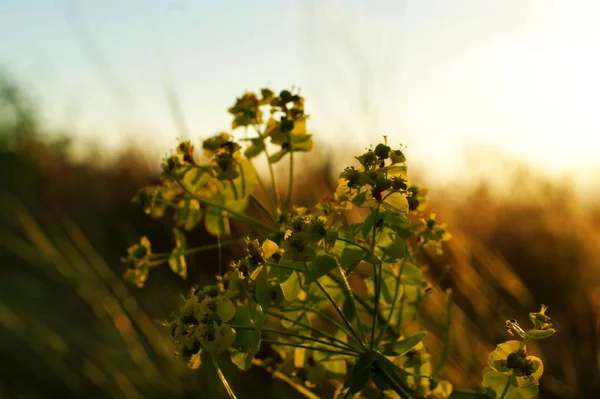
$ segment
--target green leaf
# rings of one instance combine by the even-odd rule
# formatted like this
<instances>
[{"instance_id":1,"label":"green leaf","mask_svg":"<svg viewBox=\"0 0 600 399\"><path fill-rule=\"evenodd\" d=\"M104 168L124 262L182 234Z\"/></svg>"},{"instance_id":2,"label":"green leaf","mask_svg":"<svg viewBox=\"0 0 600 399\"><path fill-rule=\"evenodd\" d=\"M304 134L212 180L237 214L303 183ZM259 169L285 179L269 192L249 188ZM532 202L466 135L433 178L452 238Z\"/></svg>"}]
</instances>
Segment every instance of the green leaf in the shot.
<instances>
[{"instance_id":1,"label":"green leaf","mask_svg":"<svg viewBox=\"0 0 600 399\"><path fill-rule=\"evenodd\" d=\"M495 370L501 372L507 372L511 370L506 366L506 360L508 355L521 349L525 349L525 347L522 348L520 342L515 340L511 340L497 345L496 349L488 355L488 365Z\"/></svg>"},{"instance_id":2,"label":"green leaf","mask_svg":"<svg viewBox=\"0 0 600 399\"><path fill-rule=\"evenodd\" d=\"M202 350L201 350L197 353L193 354L190 358L188 362L188 366L189 368L194 370L200 368L200 367L202 363Z\"/></svg>"},{"instance_id":3,"label":"green leaf","mask_svg":"<svg viewBox=\"0 0 600 399\"><path fill-rule=\"evenodd\" d=\"M382 282L381 293L384 300L388 305L392 303L395 291L397 279L395 276L389 276L384 278ZM365 284L367 288L370 295L375 295L375 285L374 281L372 277L365 279ZM400 285L399 290L402 291L402 285Z\"/></svg>"},{"instance_id":4,"label":"green leaf","mask_svg":"<svg viewBox=\"0 0 600 399\"><path fill-rule=\"evenodd\" d=\"M313 147L313 141L311 135L304 135L300 136L296 135L292 135L291 151L298 152L306 152L310 151Z\"/></svg>"},{"instance_id":5,"label":"green leaf","mask_svg":"<svg viewBox=\"0 0 600 399\"><path fill-rule=\"evenodd\" d=\"M391 386L394 391L403 398L411 398L405 393L411 390L406 383L406 378L409 374L394 363L381 354L379 352L376 359L374 363L374 367L377 372L382 373L386 375L395 383L395 387Z\"/></svg>"},{"instance_id":6,"label":"green leaf","mask_svg":"<svg viewBox=\"0 0 600 399\"><path fill-rule=\"evenodd\" d=\"M212 235L229 235L231 232L229 224L229 220L225 217L220 209L213 207L208 207L206 211L205 220L205 227L208 233Z\"/></svg>"},{"instance_id":7,"label":"green leaf","mask_svg":"<svg viewBox=\"0 0 600 399\"><path fill-rule=\"evenodd\" d=\"M400 294L402 290L402 284L398 283L398 278L395 276L389 276L385 278L384 277L383 281L381 294L386 303L391 305L393 301L396 290L396 286L398 286L398 294L397 298L401 298Z\"/></svg>"},{"instance_id":8,"label":"green leaf","mask_svg":"<svg viewBox=\"0 0 600 399\"><path fill-rule=\"evenodd\" d=\"M255 138L250 140L251 143L246 150L245 149L244 155L249 159L253 158L259 155L264 151L265 147L264 139L262 138Z\"/></svg>"},{"instance_id":9,"label":"green leaf","mask_svg":"<svg viewBox=\"0 0 600 399\"><path fill-rule=\"evenodd\" d=\"M308 272L306 275L306 284L310 284L337 267L337 263L335 259L328 255L320 255L308 264Z\"/></svg>"},{"instance_id":10,"label":"green leaf","mask_svg":"<svg viewBox=\"0 0 600 399\"><path fill-rule=\"evenodd\" d=\"M406 195L396 192L388 196L383 203L382 206L384 209L402 213L407 213L409 209L408 202Z\"/></svg>"},{"instance_id":11,"label":"green leaf","mask_svg":"<svg viewBox=\"0 0 600 399\"><path fill-rule=\"evenodd\" d=\"M426 335L428 333L424 331L402 340L397 341L384 344L379 347L381 353L387 356L399 356L405 354L421 342Z\"/></svg>"},{"instance_id":12,"label":"green leaf","mask_svg":"<svg viewBox=\"0 0 600 399\"><path fill-rule=\"evenodd\" d=\"M348 245L342 251L340 259L340 263L346 274L350 274L354 269L358 265L365 255L365 251L362 249L354 246Z\"/></svg>"},{"instance_id":13,"label":"green leaf","mask_svg":"<svg viewBox=\"0 0 600 399\"><path fill-rule=\"evenodd\" d=\"M305 304L315 309L323 309L332 305L327 298L316 284L312 284L307 287L307 297ZM331 279L329 276L325 275L318 280L335 301L340 301L343 297L348 298L348 296L338 283Z\"/></svg>"},{"instance_id":14,"label":"green leaf","mask_svg":"<svg viewBox=\"0 0 600 399\"><path fill-rule=\"evenodd\" d=\"M239 161L238 166L241 170L241 176L234 180L234 181L238 194L244 198L247 198L255 189L259 184L258 174L252 162L248 159L245 158ZM247 206L247 201L245 201L240 204L241 206L236 209L229 204L228 207L233 209L238 212L243 212Z\"/></svg>"},{"instance_id":15,"label":"green leaf","mask_svg":"<svg viewBox=\"0 0 600 399\"><path fill-rule=\"evenodd\" d=\"M220 325L216 322L211 325L205 324L201 324L197 327L196 336L203 349L210 353L217 355L227 350L232 345L236 338L236 331L232 328L224 324ZM212 331L212 340L207 339L207 333L209 329Z\"/></svg>"},{"instance_id":16,"label":"green leaf","mask_svg":"<svg viewBox=\"0 0 600 399\"><path fill-rule=\"evenodd\" d=\"M423 280L422 273L419 267L414 264L410 262L406 261L402 270L402 283L408 285L418 286L422 286Z\"/></svg>"},{"instance_id":17,"label":"green leaf","mask_svg":"<svg viewBox=\"0 0 600 399\"><path fill-rule=\"evenodd\" d=\"M220 296L217 300L217 304L216 311L221 318L223 322L227 322L235 316L236 312L236 307L233 302L224 296Z\"/></svg>"},{"instance_id":18,"label":"green leaf","mask_svg":"<svg viewBox=\"0 0 600 399\"><path fill-rule=\"evenodd\" d=\"M372 210L370 214L367 217L364 222L362 230L362 235L365 240L368 239L372 232L374 224L375 224L375 210Z\"/></svg>"},{"instance_id":19,"label":"green leaf","mask_svg":"<svg viewBox=\"0 0 600 399\"><path fill-rule=\"evenodd\" d=\"M254 357L252 353L242 352L236 351L231 353L231 359L234 364L241 370L246 371L250 369L252 365L252 361Z\"/></svg>"},{"instance_id":20,"label":"green leaf","mask_svg":"<svg viewBox=\"0 0 600 399\"><path fill-rule=\"evenodd\" d=\"M269 161L272 163L276 163L280 161L289 151L288 149L283 150L283 149L273 154L269 157Z\"/></svg>"},{"instance_id":21,"label":"green leaf","mask_svg":"<svg viewBox=\"0 0 600 399\"><path fill-rule=\"evenodd\" d=\"M532 339L543 339L548 338L555 334L556 330L552 328L547 328L549 329L532 329L528 331L527 332L527 338Z\"/></svg>"},{"instance_id":22,"label":"green leaf","mask_svg":"<svg viewBox=\"0 0 600 399\"><path fill-rule=\"evenodd\" d=\"M206 185L206 184L211 178L211 176L208 168L204 167L192 167L184 174L181 180L182 185L188 190L193 193L198 189Z\"/></svg>"},{"instance_id":23,"label":"green leaf","mask_svg":"<svg viewBox=\"0 0 600 399\"><path fill-rule=\"evenodd\" d=\"M390 237L393 237L393 241L389 245L385 246L379 246L383 254L383 262L393 262L404 257L406 253L406 244L404 240L394 234L390 234Z\"/></svg>"},{"instance_id":24,"label":"green leaf","mask_svg":"<svg viewBox=\"0 0 600 399\"><path fill-rule=\"evenodd\" d=\"M280 284L283 294L285 298L288 302L292 302L296 299L302 288L304 279L304 274L297 272L292 272L292 273L287 280Z\"/></svg>"},{"instance_id":25,"label":"green leaf","mask_svg":"<svg viewBox=\"0 0 600 399\"><path fill-rule=\"evenodd\" d=\"M267 281L256 286L255 294L256 300L261 306L266 307L271 305L271 303L278 305L282 304L285 300L280 285L272 281Z\"/></svg>"},{"instance_id":26,"label":"green leaf","mask_svg":"<svg viewBox=\"0 0 600 399\"><path fill-rule=\"evenodd\" d=\"M371 367L377 358L378 353L372 350L369 350L360 356L353 368L351 377L346 380L346 384L345 386L349 388L349 394L353 395L363 390L367 385L370 379Z\"/></svg>"},{"instance_id":27,"label":"green leaf","mask_svg":"<svg viewBox=\"0 0 600 399\"><path fill-rule=\"evenodd\" d=\"M355 206L360 207L366 202L367 198L367 196L366 191L363 191L359 193L352 199L352 202Z\"/></svg>"},{"instance_id":28,"label":"green leaf","mask_svg":"<svg viewBox=\"0 0 600 399\"><path fill-rule=\"evenodd\" d=\"M270 278L276 277L279 282L285 282L293 272L292 268L299 271L303 271L305 270L303 262L282 258L279 263L282 267L271 266L269 273Z\"/></svg>"},{"instance_id":29,"label":"green leaf","mask_svg":"<svg viewBox=\"0 0 600 399\"><path fill-rule=\"evenodd\" d=\"M172 271L183 278L185 278L187 274L187 270L185 258L184 254L186 247L186 237L179 229L175 228L173 230L175 237L175 247L169 256L168 263Z\"/></svg>"},{"instance_id":30,"label":"green leaf","mask_svg":"<svg viewBox=\"0 0 600 399\"><path fill-rule=\"evenodd\" d=\"M195 199L188 197L186 197L180 201L177 206L174 214L175 220L178 226L183 228L188 231L191 230L199 224L202 219L202 210L199 202Z\"/></svg>"},{"instance_id":31,"label":"green leaf","mask_svg":"<svg viewBox=\"0 0 600 399\"><path fill-rule=\"evenodd\" d=\"M535 397L539 391L539 385L534 385L524 388L520 388L518 385L517 379L513 376L507 373L503 373L494 371L491 371L484 374L482 384L482 386L495 392L497 398L500 398L510 378L510 384L506 393L503 399L527 399Z\"/></svg>"},{"instance_id":32,"label":"green leaf","mask_svg":"<svg viewBox=\"0 0 600 399\"><path fill-rule=\"evenodd\" d=\"M253 356L258 350L260 346L260 334L262 330L264 316L261 306L255 303L248 304L250 305L239 306L232 324L235 325L254 328L251 330L241 329L236 332L236 338L232 345L236 349L242 352L250 353Z\"/></svg>"}]
</instances>

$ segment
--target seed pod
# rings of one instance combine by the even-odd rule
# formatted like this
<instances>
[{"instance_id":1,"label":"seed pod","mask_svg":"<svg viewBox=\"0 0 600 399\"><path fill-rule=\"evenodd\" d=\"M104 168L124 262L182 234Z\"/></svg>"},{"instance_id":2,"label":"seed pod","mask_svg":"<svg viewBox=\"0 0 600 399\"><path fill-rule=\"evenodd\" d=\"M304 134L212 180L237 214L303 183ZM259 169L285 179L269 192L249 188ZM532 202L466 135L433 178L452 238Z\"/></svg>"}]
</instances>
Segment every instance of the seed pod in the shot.
<instances>
[{"instance_id":1,"label":"seed pod","mask_svg":"<svg viewBox=\"0 0 600 399\"><path fill-rule=\"evenodd\" d=\"M390 147L382 143L381 143L377 145L375 149L375 153L379 159L385 160L385 159L389 158L390 153L391 149Z\"/></svg>"},{"instance_id":2,"label":"seed pod","mask_svg":"<svg viewBox=\"0 0 600 399\"><path fill-rule=\"evenodd\" d=\"M509 354L506 360L506 365L508 368L515 369L521 366L522 363L524 359L520 352L514 352Z\"/></svg>"}]
</instances>

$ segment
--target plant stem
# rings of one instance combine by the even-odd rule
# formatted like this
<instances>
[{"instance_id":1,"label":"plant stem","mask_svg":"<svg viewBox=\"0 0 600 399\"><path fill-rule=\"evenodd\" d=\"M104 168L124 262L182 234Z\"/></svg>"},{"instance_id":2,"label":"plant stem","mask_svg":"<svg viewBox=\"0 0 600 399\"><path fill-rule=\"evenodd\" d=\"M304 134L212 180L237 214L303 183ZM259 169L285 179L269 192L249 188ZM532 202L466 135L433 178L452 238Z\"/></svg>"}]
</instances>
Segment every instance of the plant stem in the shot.
<instances>
[{"instance_id":1,"label":"plant stem","mask_svg":"<svg viewBox=\"0 0 600 399\"><path fill-rule=\"evenodd\" d=\"M237 189L233 181L234 180L229 180L231 186L233 191L235 200L237 200L239 199L239 195L238 194Z\"/></svg>"},{"instance_id":2,"label":"plant stem","mask_svg":"<svg viewBox=\"0 0 600 399\"><path fill-rule=\"evenodd\" d=\"M342 345L348 349L353 351L357 350L348 343L341 340L325 332L318 329L312 327L308 325L297 321L293 319L277 313L266 310L263 310L264 313L287 321L299 326L303 327L311 331L321 335L325 338L329 339Z\"/></svg>"},{"instance_id":3,"label":"plant stem","mask_svg":"<svg viewBox=\"0 0 600 399\"><path fill-rule=\"evenodd\" d=\"M290 154L289 175L289 182L288 191L285 210L289 212L292 201L293 183L294 168L293 153L293 152L294 151L290 150Z\"/></svg>"},{"instance_id":4,"label":"plant stem","mask_svg":"<svg viewBox=\"0 0 600 399\"><path fill-rule=\"evenodd\" d=\"M375 345L377 347L378 347L386 332L390 324L393 313L396 305L402 278L403 271L407 260L407 256L409 249L405 240L404 242L405 246L406 254L401 263L398 276L396 276L396 280L395 291L390 310L386 318L383 329L381 329ZM404 298L404 294L403 292L402 301Z\"/></svg>"},{"instance_id":5,"label":"plant stem","mask_svg":"<svg viewBox=\"0 0 600 399\"><path fill-rule=\"evenodd\" d=\"M356 332L353 328L350 322L339 307L335 301L323 286L317 279L315 282L314 282L327 298L333 306L336 311L342 319L344 323L348 328L352 335L362 344L363 342ZM308 272L308 268L305 262L305 266ZM359 322L360 325L360 319ZM363 346L364 348L364 343Z\"/></svg>"},{"instance_id":6,"label":"plant stem","mask_svg":"<svg viewBox=\"0 0 600 399\"><path fill-rule=\"evenodd\" d=\"M374 304L374 314L377 315L379 314L379 305L381 290L382 261L380 260L378 265L373 264L373 274L375 295ZM375 215L373 224L371 245L369 250L373 253L375 246L376 232L378 221L380 205L379 203L375 211ZM375 343L375 333L377 326L378 317L374 316L373 319L371 331L371 348L373 348Z\"/></svg>"},{"instance_id":7,"label":"plant stem","mask_svg":"<svg viewBox=\"0 0 600 399\"><path fill-rule=\"evenodd\" d=\"M510 386L510 380L512 375L509 375L507 382L501 395L499 399L504 399L507 393Z\"/></svg>"},{"instance_id":8,"label":"plant stem","mask_svg":"<svg viewBox=\"0 0 600 399\"><path fill-rule=\"evenodd\" d=\"M249 196L251 200L255 202L255 203L263 212L273 223L276 227L277 226L277 222L273 216L262 202L254 195L252 194Z\"/></svg>"},{"instance_id":9,"label":"plant stem","mask_svg":"<svg viewBox=\"0 0 600 399\"><path fill-rule=\"evenodd\" d=\"M347 239L341 237L337 237L336 240L344 242L350 245L356 246L364 251L368 254L372 254L372 252L367 248L357 243Z\"/></svg>"},{"instance_id":10,"label":"plant stem","mask_svg":"<svg viewBox=\"0 0 600 399\"><path fill-rule=\"evenodd\" d=\"M279 231L265 224L258 220L248 216L244 215L232 210L225 206L216 203L212 203L199 197L195 195L186 187L179 180L175 180L180 187L189 195L195 199L201 204L208 207L213 207L226 212L250 224L255 225L264 229L271 232L278 233Z\"/></svg>"},{"instance_id":11,"label":"plant stem","mask_svg":"<svg viewBox=\"0 0 600 399\"><path fill-rule=\"evenodd\" d=\"M280 330L267 328L263 328L262 332L272 333L282 335L288 336L300 339L305 341L309 341L339 349L357 354L360 354L361 352L348 346L344 342L344 346L326 341L310 336L303 335L291 332Z\"/></svg>"},{"instance_id":12,"label":"plant stem","mask_svg":"<svg viewBox=\"0 0 600 399\"><path fill-rule=\"evenodd\" d=\"M275 203L269 194L267 189L259 173L257 171L256 175L257 179L262 191L272 207L274 212L276 212L277 207Z\"/></svg>"},{"instance_id":13,"label":"plant stem","mask_svg":"<svg viewBox=\"0 0 600 399\"><path fill-rule=\"evenodd\" d=\"M238 240L234 240L228 241L222 243L210 244L202 246L187 249L182 253L185 255L190 255L196 253L219 248L230 245L241 244L245 242L242 238ZM154 253L150 256L158 258L157 261L160 260L161 264L170 256L170 253ZM165 259L159 259L163 257ZM153 263L152 266L156 266Z\"/></svg>"},{"instance_id":14,"label":"plant stem","mask_svg":"<svg viewBox=\"0 0 600 399\"><path fill-rule=\"evenodd\" d=\"M306 270L298 269L293 267L281 265L276 263L270 262L266 262L265 260L264 264L273 267L288 270L290 270L302 273L306 273Z\"/></svg>"},{"instance_id":15,"label":"plant stem","mask_svg":"<svg viewBox=\"0 0 600 399\"><path fill-rule=\"evenodd\" d=\"M379 373L383 378L402 399L411 399L411 397L407 391L391 376L384 370L380 368L377 370L381 373Z\"/></svg>"},{"instance_id":16,"label":"plant stem","mask_svg":"<svg viewBox=\"0 0 600 399\"><path fill-rule=\"evenodd\" d=\"M383 328L380 330L374 346L377 347L379 346L391 321L398 295L400 291L401 273L396 279L395 291L391 306L388 314L383 325Z\"/></svg>"},{"instance_id":17,"label":"plant stem","mask_svg":"<svg viewBox=\"0 0 600 399\"><path fill-rule=\"evenodd\" d=\"M348 331L347 327L342 325L335 320L324 313L314 309L307 307L300 307L296 308L279 308L280 311L284 312L303 311L307 312L311 312L317 315L324 320L329 322L332 325L338 328L348 335L349 338L353 340L357 343L361 343Z\"/></svg>"},{"instance_id":18,"label":"plant stem","mask_svg":"<svg viewBox=\"0 0 600 399\"><path fill-rule=\"evenodd\" d=\"M261 342L266 343L272 345L280 345L293 347L309 349L325 353L329 353L348 356L351 357L358 357L359 354L351 352L341 351L315 347L300 344L296 344L288 342L283 342L274 340L262 339Z\"/></svg>"},{"instance_id":19,"label":"plant stem","mask_svg":"<svg viewBox=\"0 0 600 399\"><path fill-rule=\"evenodd\" d=\"M241 163L238 163L240 173L241 183L242 198L245 198L245 191L246 186L245 181L245 176Z\"/></svg>"},{"instance_id":20,"label":"plant stem","mask_svg":"<svg viewBox=\"0 0 600 399\"><path fill-rule=\"evenodd\" d=\"M366 349L366 348L363 342L366 342L365 337L359 315L358 311L353 295L352 290L350 286L344 271L341 266L339 262L336 260L337 267L340 274L342 278L342 289L346 291L346 295L349 297L352 308L358 322L358 328L361 338L359 341L362 346Z\"/></svg>"},{"instance_id":21,"label":"plant stem","mask_svg":"<svg viewBox=\"0 0 600 399\"><path fill-rule=\"evenodd\" d=\"M274 202L277 209L281 209L281 201L279 192L276 181L272 163L270 157L267 147L266 143L264 143L265 139L264 135L256 125L253 125L256 131L259 136L263 141L264 147L264 152L266 156L268 164L269 171L271 179L272 187L274 198Z\"/></svg>"},{"instance_id":22,"label":"plant stem","mask_svg":"<svg viewBox=\"0 0 600 399\"><path fill-rule=\"evenodd\" d=\"M353 292L353 296L357 303L359 304L366 310L373 315L375 315L378 317L380 322L385 322L385 318L381 314L376 315L374 311L373 307L363 298L359 295ZM327 275L340 286L343 284L337 277L330 273ZM401 336L400 335L397 330L395 330L392 326L388 326L388 330L397 337Z\"/></svg>"},{"instance_id":23,"label":"plant stem","mask_svg":"<svg viewBox=\"0 0 600 399\"><path fill-rule=\"evenodd\" d=\"M211 354L211 359L214 366L216 370L218 376L225 388L228 394L230 399L236 399L236 397L233 391L227 381L219 366L214 354Z\"/></svg>"}]
</instances>

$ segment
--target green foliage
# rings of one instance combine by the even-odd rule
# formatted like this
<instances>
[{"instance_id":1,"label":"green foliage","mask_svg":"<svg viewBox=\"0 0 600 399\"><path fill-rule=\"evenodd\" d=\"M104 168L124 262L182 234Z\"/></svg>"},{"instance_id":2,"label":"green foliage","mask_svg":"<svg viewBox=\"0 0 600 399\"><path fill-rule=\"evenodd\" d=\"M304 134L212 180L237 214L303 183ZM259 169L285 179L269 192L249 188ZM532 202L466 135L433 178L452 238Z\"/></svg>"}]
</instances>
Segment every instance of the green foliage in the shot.
<instances>
[{"instance_id":1,"label":"green foliage","mask_svg":"<svg viewBox=\"0 0 600 399\"><path fill-rule=\"evenodd\" d=\"M347 167L339 176L336 191L309 210L291 205L294 153L309 151L314 144L307 130L303 96L286 89L277 95L267 88L258 93L246 93L228 110L233 117L231 129L245 128L243 134L223 132L201 143L206 162L200 162L191 142L181 141L174 154L163 160L161 185L140 189L135 199L151 217L163 217L171 210L178 229L174 229L175 247L169 254L153 253L147 237L128 249L126 277L141 288L148 277L150 268L165 263L183 279L187 273L186 255L206 248L186 248L185 232L202 226L218 238L231 236L231 221L254 226L263 233L243 241L226 239L221 246L242 244L244 255L230 265L230 269L218 278L217 285L191 288L181 307L166 323L190 368L198 369L207 355L213 362L231 398L235 396L216 363L217 355L228 354L233 364L246 371L253 365L262 365L285 375L300 392L327 384L337 387L335 397L351 397L358 393L376 390L385 398L431 398L468 397L471 393L456 391L449 382L438 377L448 357L444 356L434 370L425 341L426 331L420 332L420 305L432 288L419 267L418 253L431 246L439 254L451 236L433 213L425 214L427 190L410 184L404 149L388 146L387 139L356 157L359 165ZM512 320L506 329L524 338L523 344L511 340L489 355L490 369L484 374L483 385L495 397L532 397L543 369L541 360L525 352L525 340L545 338L555 333L544 308L529 316L535 327L526 333ZM276 187L272 165L287 157L290 161L289 192L284 206ZM252 160L264 153L269 165L273 189L271 193L263 186ZM348 278L361 264L372 273L354 276L367 288L367 295L360 293ZM352 210L362 210L366 216L361 222L347 225L345 215ZM264 218L252 217L247 213L250 199L259 205ZM269 345L278 358L258 356L261 345ZM267 197L273 196L268 207L254 195L260 187Z\"/></svg>"}]
</instances>

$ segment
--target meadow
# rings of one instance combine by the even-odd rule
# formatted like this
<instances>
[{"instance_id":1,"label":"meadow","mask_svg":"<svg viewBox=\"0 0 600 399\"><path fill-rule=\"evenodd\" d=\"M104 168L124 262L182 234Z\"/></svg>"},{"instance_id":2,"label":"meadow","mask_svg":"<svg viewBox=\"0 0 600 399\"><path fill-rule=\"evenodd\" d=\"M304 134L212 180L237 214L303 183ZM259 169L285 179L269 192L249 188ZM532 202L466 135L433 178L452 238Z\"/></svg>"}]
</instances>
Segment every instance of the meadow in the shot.
<instances>
[{"instance_id":1,"label":"meadow","mask_svg":"<svg viewBox=\"0 0 600 399\"><path fill-rule=\"evenodd\" d=\"M146 234L158 252L170 251L172 221L149 219L131 199L141 186L158 183L160 173L144 153L129 147L110 162L97 163L93 157L79 162L70 157L70 137L46 131L25 96L14 86L4 81L0 101L0 201L0 398L91 397L157 398L227 397L213 370L190 370L174 354L175 348L161 322L181 303L180 295L193 284L209 284L220 267L240 255L230 251L212 251L188 257L188 277L184 281L166 268L156 268L142 290L124 282L122 259L125 249ZM495 181L483 181L469 188L430 187L430 206L449 226L452 237L441 256L432 251L424 252L427 278L438 283L423 308L433 359L442 356L445 315L445 289L452 288L454 301L449 360L441 375L458 387L477 387L487 356L497 343L510 339L503 322L536 310L542 302L550 307L557 334L533 349L544 362L544 376L540 388L540 398L591 398L600 396L600 205L577 195L563 182L548 180L527 172L526 166L507 170L503 183L510 181L509 189L498 193ZM232 365L222 367L240 398L301 396L284 382L257 368L242 374ZM335 188L336 178L329 165L315 165L314 160L306 165L296 181L294 202L307 206ZM216 243L211 235L197 231L188 237L188 246ZM243 232L234 225L233 235Z\"/></svg>"}]
</instances>

